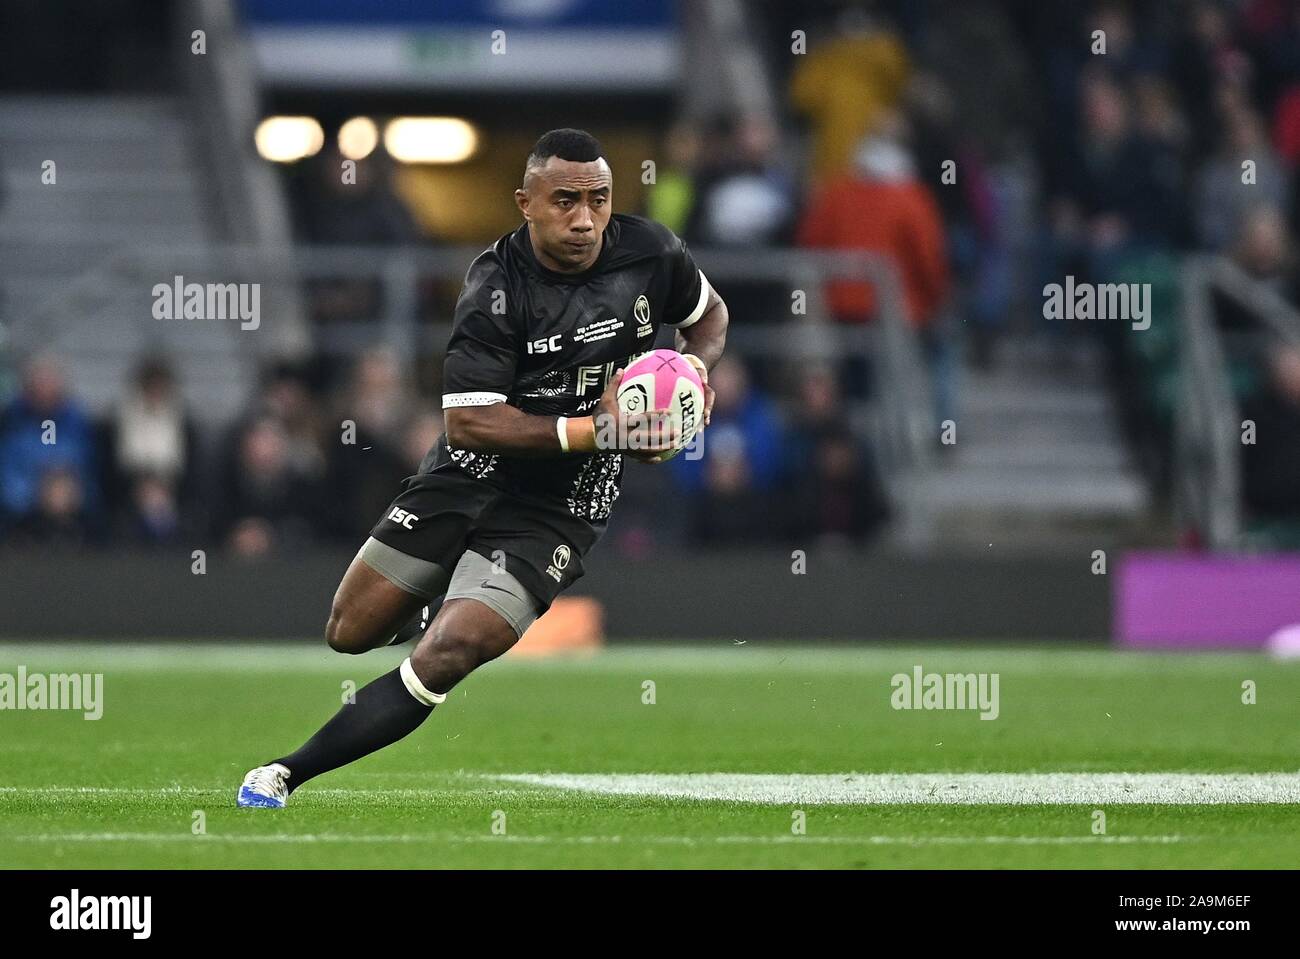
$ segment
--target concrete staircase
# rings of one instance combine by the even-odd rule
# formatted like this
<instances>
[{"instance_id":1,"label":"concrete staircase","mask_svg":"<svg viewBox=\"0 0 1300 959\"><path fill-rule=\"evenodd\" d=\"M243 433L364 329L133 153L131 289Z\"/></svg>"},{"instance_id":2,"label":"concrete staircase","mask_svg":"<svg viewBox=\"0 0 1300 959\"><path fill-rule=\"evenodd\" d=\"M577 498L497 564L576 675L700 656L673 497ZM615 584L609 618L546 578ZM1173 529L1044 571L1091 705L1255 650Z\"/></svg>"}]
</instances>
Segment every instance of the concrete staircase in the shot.
<instances>
[{"instance_id":1,"label":"concrete staircase","mask_svg":"<svg viewBox=\"0 0 1300 959\"><path fill-rule=\"evenodd\" d=\"M98 412L111 405L143 351L168 355L191 406L202 419L220 419L235 413L254 374L250 353L238 339L238 323L157 321L151 315L153 284L169 281L172 273L156 260L135 261L132 254L139 250L201 250L216 239L192 138L192 121L183 113L181 100L166 97L63 96L0 98L0 173L5 188L0 213L0 323L13 353L50 349L65 360L76 395ZM49 159L56 164L57 183L42 184L42 164Z\"/></svg>"},{"instance_id":2,"label":"concrete staircase","mask_svg":"<svg viewBox=\"0 0 1300 959\"><path fill-rule=\"evenodd\" d=\"M1147 485L1130 460L1103 377L1100 351L1093 342L1078 340L1064 352L1050 342L1032 337L1004 342L993 372L966 371L959 390L960 407L956 417L956 444L937 453L934 469L914 484L902 534L912 545L961 544L972 548L1051 549L1106 545L1129 541L1146 520L1150 503Z\"/></svg>"}]
</instances>

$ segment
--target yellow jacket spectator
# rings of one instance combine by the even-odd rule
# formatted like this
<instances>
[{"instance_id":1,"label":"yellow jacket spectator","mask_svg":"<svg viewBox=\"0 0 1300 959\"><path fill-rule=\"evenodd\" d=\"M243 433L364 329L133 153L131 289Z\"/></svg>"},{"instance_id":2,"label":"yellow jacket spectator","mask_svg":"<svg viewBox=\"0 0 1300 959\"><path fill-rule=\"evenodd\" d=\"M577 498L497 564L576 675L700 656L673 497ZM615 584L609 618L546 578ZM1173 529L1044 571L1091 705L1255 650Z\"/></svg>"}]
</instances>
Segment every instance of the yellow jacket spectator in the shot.
<instances>
[{"instance_id":1,"label":"yellow jacket spectator","mask_svg":"<svg viewBox=\"0 0 1300 959\"><path fill-rule=\"evenodd\" d=\"M903 45L891 32L874 30L856 32L837 37L813 48L805 55L796 57L797 64L791 77L790 98L794 107L810 118L813 137L813 182L822 182L849 169L856 146L874 129L879 119L897 103L904 89L910 70L909 60Z\"/></svg>"}]
</instances>

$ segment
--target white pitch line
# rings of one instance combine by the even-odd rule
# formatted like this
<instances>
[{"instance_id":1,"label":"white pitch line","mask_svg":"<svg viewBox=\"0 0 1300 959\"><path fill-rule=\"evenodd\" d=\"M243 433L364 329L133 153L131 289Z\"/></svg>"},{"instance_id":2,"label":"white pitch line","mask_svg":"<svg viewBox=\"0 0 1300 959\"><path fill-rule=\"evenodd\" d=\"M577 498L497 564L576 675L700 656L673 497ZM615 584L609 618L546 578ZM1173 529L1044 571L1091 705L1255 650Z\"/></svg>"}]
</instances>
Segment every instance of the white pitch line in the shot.
<instances>
[{"instance_id":1,"label":"white pitch line","mask_svg":"<svg viewBox=\"0 0 1300 959\"><path fill-rule=\"evenodd\" d=\"M910 846L1003 844L1014 845L1061 845L1166 844L1195 841L1199 838L1178 835L1070 836L1027 836L1005 835L981 836L870 835L861 836L729 835L708 837L648 835L644 836L509 836L438 834L397 834L391 835L357 834L192 835L187 833L136 833L58 833L0 836L0 842L63 843L163 842L257 844L446 844L477 843L538 845L591 845L638 844L694 846L721 845L902 845Z\"/></svg>"},{"instance_id":2,"label":"white pitch line","mask_svg":"<svg viewBox=\"0 0 1300 959\"><path fill-rule=\"evenodd\" d=\"M387 801L438 802L450 792L464 792L467 781L511 783L490 789L497 796L523 787L654 798L729 801L768 804L833 804L856 805L949 804L973 805L1176 804L1202 805L1300 803L1300 773L1057 773L759 774L715 773L661 774L569 774L565 773L473 774L455 777L455 784L444 788L310 788L310 795L324 799L377 799ZM43 796L117 796L138 798L185 799L230 798L233 789L171 786L154 788L49 785L45 786L0 786L0 795Z\"/></svg>"},{"instance_id":3,"label":"white pitch line","mask_svg":"<svg viewBox=\"0 0 1300 959\"><path fill-rule=\"evenodd\" d=\"M39 797L46 796L72 797L81 796L112 796L147 799L182 799L220 797L234 798L236 791L234 787L209 788L205 787L107 787L50 785L52 786L0 786L0 795L9 795ZM323 798L434 801L445 799L449 793L461 793L465 791L463 786L443 788L374 787L370 788L312 788L309 793L314 797ZM490 790L493 795L519 793L521 789L501 786Z\"/></svg>"},{"instance_id":4,"label":"white pitch line","mask_svg":"<svg viewBox=\"0 0 1300 959\"><path fill-rule=\"evenodd\" d=\"M951 773L875 774L745 774L719 773L657 774L499 774L496 778L512 783L599 794L776 804L843 804L866 805L920 804L1005 805L1068 804L1223 804L1300 803L1300 773L1209 774L1205 773Z\"/></svg>"}]
</instances>

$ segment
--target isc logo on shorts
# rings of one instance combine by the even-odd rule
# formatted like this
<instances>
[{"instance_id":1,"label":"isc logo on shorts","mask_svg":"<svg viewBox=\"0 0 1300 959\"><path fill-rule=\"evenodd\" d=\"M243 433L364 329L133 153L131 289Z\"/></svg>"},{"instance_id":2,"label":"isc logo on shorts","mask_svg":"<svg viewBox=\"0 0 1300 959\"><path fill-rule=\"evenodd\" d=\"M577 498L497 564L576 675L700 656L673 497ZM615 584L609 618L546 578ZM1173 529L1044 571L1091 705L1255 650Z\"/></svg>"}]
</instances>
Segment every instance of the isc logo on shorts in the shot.
<instances>
[{"instance_id":1,"label":"isc logo on shorts","mask_svg":"<svg viewBox=\"0 0 1300 959\"><path fill-rule=\"evenodd\" d=\"M415 515L403 509L394 506L386 518L411 531L418 519Z\"/></svg>"}]
</instances>

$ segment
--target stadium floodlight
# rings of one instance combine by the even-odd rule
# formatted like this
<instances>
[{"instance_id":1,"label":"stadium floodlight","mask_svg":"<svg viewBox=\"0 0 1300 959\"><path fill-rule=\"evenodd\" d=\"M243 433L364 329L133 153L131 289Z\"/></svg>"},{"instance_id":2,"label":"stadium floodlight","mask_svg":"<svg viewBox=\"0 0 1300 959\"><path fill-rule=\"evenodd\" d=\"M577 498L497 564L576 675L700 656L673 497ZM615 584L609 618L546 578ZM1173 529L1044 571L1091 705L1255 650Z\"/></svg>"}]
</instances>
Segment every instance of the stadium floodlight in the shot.
<instances>
[{"instance_id":1,"label":"stadium floodlight","mask_svg":"<svg viewBox=\"0 0 1300 959\"><path fill-rule=\"evenodd\" d=\"M324 134L321 126L315 118L307 116L272 116L265 119L259 124L255 133L255 143L260 155L267 160L284 163L293 162L316 154L324 144Z\"/></svg>"},{"instance_id":2,"label":"stadium floodlight","mask_svg":"<svg viewBox=\"0 0 1300 959\"><path fill-rule=\"evenodd\" d=\"M462 119L450 117L400 117L389 121L384 130L384 146L392 157L404 163L455 163L464 161L474 154L478 141L478 134L473 125Z\"/></svg>"},{"instance_id":3,"label":"stadium floodlight","mask_svg":"<svg viewBox=\"0 0 1300 959\"><path fill-rule=\"evenodd\" d=\"M338 143L340 152L346 159L361 160L370 155L378 144L379 132L376 123L370 117L356 116L343 123L338 132Z\"/></svg>"}]
</instances>

